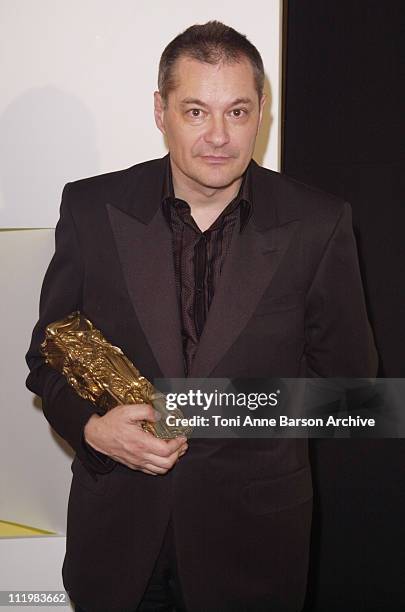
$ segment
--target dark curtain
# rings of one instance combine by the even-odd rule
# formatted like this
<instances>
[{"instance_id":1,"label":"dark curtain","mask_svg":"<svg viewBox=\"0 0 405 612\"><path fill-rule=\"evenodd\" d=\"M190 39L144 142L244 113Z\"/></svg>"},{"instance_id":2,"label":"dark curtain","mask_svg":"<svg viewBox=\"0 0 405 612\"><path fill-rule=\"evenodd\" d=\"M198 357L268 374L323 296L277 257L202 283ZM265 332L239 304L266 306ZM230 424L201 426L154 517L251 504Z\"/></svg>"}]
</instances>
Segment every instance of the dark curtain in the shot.
<instances>
[{"instance_id":1,"label":"dark curtain","mask_svg":"<svg viewBox=\"0 0 405 612\"><path fill-rule=\"evenodd\" d=\"M283 98L283 130L282 171L301 181L342 197L351 203L368 310L380 356L380 377L405 377L405 239L405 184L404 126L405 102L402 92L405 60L405 1L379 0L290 0L284 3ZM405 608L405 441L400 439L372 440L336 439L311 441L311 452L315 490L315 506L308 591L305 612L403 612Z\"/></svg>"}]
</instances>

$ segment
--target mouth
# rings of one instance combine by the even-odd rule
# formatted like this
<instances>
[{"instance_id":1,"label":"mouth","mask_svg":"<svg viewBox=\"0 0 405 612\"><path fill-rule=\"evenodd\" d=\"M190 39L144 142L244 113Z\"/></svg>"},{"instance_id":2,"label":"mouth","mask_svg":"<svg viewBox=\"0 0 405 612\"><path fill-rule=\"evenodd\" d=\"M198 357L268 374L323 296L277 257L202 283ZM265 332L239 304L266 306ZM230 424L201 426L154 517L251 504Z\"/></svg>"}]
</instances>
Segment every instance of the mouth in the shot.
<instances>
[{"instance_id":1,"label":"mouth","mask_svg":"<svg viewBox=\"0 0 405 612\"><path fill-rule=\"evenodd\" d=\"M205 155L200 157L206 162L212 164L222 164L227 162L232 158L229 156L223 156Z\"/></svg>"}]
</instances>

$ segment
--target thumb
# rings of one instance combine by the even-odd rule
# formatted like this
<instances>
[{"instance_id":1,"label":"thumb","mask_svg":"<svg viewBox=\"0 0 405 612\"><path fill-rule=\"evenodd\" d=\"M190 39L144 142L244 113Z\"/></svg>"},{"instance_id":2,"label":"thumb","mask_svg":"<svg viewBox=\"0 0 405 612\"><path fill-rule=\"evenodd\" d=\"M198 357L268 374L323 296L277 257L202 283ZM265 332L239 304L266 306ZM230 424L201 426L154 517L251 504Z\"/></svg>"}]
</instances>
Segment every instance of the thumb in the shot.
<instances>
[{"instance_id":1,"label":"thumb","mask_svg":"<svg viewBox=\"0 0 405 612\"><path fill-rule=\"evenodd\" d=\"M131 405L128 405L127 412L127 417L129 422L136 422L144 420L155 422L161 419L161 416L159 412L153 408L153 406L149 404L135 404Z\"/></svg>"}]
</instances>

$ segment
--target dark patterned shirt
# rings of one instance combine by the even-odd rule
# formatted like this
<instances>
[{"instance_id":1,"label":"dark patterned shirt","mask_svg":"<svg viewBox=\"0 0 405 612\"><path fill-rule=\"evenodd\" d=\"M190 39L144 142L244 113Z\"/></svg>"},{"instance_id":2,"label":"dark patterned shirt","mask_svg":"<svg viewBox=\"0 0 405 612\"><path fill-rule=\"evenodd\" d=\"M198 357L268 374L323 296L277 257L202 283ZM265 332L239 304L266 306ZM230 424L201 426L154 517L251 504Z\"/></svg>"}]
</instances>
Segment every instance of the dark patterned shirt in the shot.
<instances>
[{"instance_id":1,"label":"dark patterned shirt","mask_svg":"<svg viewBox=\"0 0 405 612\"><path fill-rule=\"evenodd\" d=\"M233 231L236 224L238 232L242 232L252 212L252 206L250 192L249 167L246 171L238 194L225 208L208 229L202 232L191 215L191 209L188 203L181 199L175 197L173 186L170 162L168 157L162 199L162 211L172 231L173 241L173 252L177 292L181 317L184 361L186 376L188 375L217 285L231 241Z\"/></svg>"}]
</instances>

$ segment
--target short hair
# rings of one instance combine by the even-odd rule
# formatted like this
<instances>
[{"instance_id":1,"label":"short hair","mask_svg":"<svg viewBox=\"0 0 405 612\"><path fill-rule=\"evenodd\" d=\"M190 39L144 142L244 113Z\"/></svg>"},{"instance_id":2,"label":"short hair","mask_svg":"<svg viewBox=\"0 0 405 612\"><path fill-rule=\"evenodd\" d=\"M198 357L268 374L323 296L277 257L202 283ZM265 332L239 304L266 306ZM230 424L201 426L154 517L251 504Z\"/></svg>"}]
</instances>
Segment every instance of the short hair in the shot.
<instances>
[{"instance_id":1,"label":"short hair","mask_svg":"<svg viewBox=\"0 0 405 612\"><path fill-rule=\"evenodd\" d=\"M246 57L250 62L253 69L256 90L260 99L263 93L264 85L264 70L262 58L258 50L244 35L232 28L218 21L214 20L201 25L198 24L191 26L174 38L165 48L159 61L158 85L159 91L165 104L167 103L168 95L175 87L173 68L177 60L181 57L186 57L214 65L224 62L231 63L240 61L242 57Z\"/></svg>"}]
</instances>

